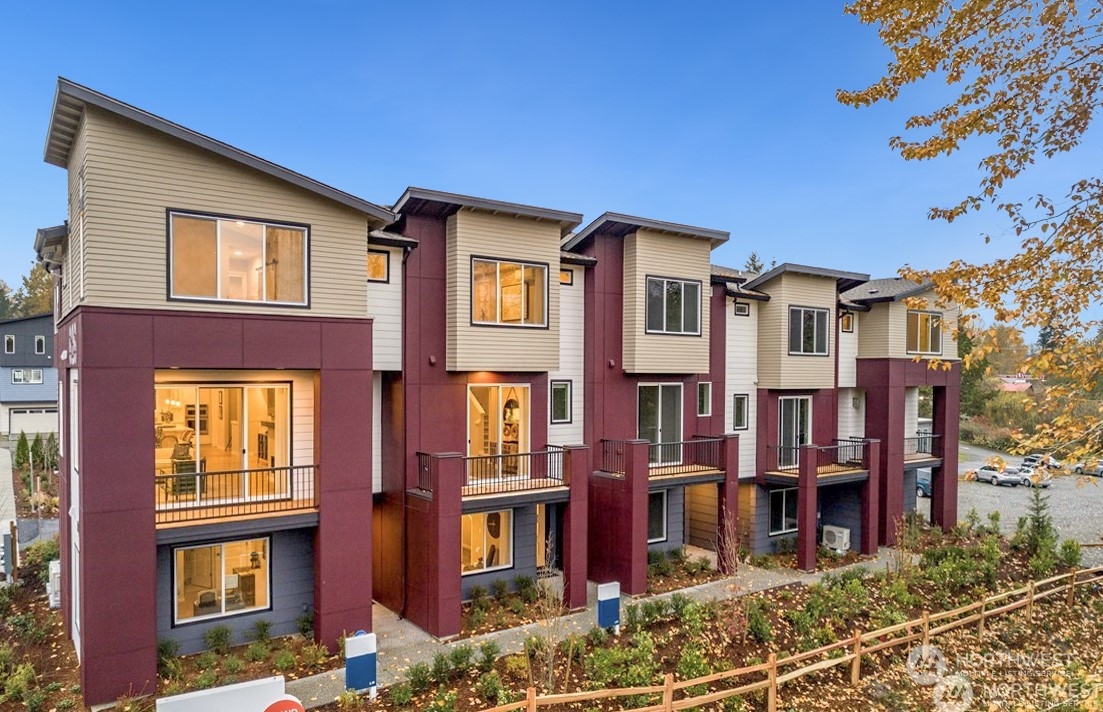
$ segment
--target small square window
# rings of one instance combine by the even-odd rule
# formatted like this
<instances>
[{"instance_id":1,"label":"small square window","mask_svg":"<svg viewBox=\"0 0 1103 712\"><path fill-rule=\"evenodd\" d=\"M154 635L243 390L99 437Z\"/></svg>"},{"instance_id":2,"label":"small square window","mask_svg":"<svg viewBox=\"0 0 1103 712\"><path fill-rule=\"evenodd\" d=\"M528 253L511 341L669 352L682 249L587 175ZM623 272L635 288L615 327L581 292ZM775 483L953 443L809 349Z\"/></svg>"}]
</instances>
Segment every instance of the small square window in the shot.
<instances>
[{"instance_id":1,"label":"small square window","mask_svg":"<svg viewBox=\"0 0 1103 712\"><path fill-rule=\"evenodd\" d=\"M850 312L843 312L840 318L840 331L846 333L852 333L854 324L854 315Z\"/></svg>"},{"instance_id":2,"label":"small square window","mask_svg":"<svg viewBox=\"0 0 1103 712\"><path fill-rule=\"evenodd\" d=\"M711 415L712 386L711 382L698 382L698 397L697 414L702 417Z\"/></svg>"},{"instance_id":3,"label":"small square window","mask_svg":"<svg viewBox=\"0 0 1103 712\"><path fill-rule=\"evenodd\" d=\"M574 284L574 279L573 281L574 274L573 270L567 269L561 269L559 273L559 278L560 284L569 286Z\"/></svg>"},{"instance_id":4,"label":"small square window","mask_svg":"<svg viewBox=\"0 0 1103 712\"><path fill-rule=\"evenodd\" d=\"M750 304L743 302L735 302L734 309L734 315L737 316L745 317L749 316L750 312Z\"/></svg>"},{"instance_id":5,"label":"small square window","mask_svg":"<svg viewBox=\"0 0 1103 712\"><path fill-rule=\"evenodd\" d=\"M551 424L564 424L572 422L572 382L568 380L551 381Z\"/></svg>"},{"instance_id":6,"label":"small square window","mask_svg":"<svg viewBox=\"0 0 1103 712\"><path fill-rule=\"evenodd\" d=\"M733 430L739 430L748 429L749 425L748 416L749 398L749 394L735 394L733 397Z\"/></svg>"},{"instance_id":7,"label":"small square window","mask_svg":"<svg viewBox=\"0 0 1103 712\"><path fill-rule=\"evenodd\" d=\"M13 369L11 372L11 380L12 384L21 384L25 383L25 373L23 369Z\"/></svg>"},{"instance_id":8,"label":"small square window","mask_svg":"<svg viewBox=\"0 0 1103 712\"><path fill-rule=\"evenodd\" d=\"M4 352L7 354L13 354L15 351L15 335L4 335Z\"/></svg>"},{"instance_id":9,"label":"small square window","mask_svg":"<svg viewBox=\"0 0 1103 712\"><path fill-rule=\"evenodd\" d=\"M46 340L45 336L41 335L35 335L35 354L41 355L45 354L46 346Z\"/></svg>"},{"instance_id":10,"label":"small square window","mask_svg":"<svg viewBox=\"0 0 1103 712\"><path fill-rule=\"evenodd\" d=\"M389 262L390 252L379 250L368 250L366 263L367 271L367 281L389 283Z\"/></svg>"}]
</instances>

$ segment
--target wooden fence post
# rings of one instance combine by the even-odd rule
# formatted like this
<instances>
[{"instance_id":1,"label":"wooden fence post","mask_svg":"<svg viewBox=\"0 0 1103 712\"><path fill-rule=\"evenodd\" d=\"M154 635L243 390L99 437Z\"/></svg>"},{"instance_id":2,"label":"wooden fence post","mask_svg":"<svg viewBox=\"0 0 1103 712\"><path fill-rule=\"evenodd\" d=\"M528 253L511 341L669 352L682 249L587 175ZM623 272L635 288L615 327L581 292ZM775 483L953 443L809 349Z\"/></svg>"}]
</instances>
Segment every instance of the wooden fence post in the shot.
<instances>
[{"instance_id":1,"label":"wooden fence post","mask_svg":"<svg viewBox=\"0 0 1103 712\"><path fill-rule=\"evenodd\" d=\"M978 627L978 633L977 631L978 638L983 638L985 630L985 621L986 609L988 601L987 597L982 600L982 603L979 616Z\"/></svg>"},{"instance_id":2,"label":"wooden fence post","mask_svg":"<svg viewBox=\"0 0 1103 712\"><path fill-rule=\"evenodd\" d=\"M674 690L673 685L673 674L667 673L664 679L664 687L662 709L666 712L671 712L673 701L673 694Z\"/></svg>"},{"instance_id":3,"label":"wooden fence post","mask_svg":"<svg viewBox=\"0 0 1103 712\"><path fill-rule=\"evenodd\" d=\"M527 691L527 712L536 712L537 710L536 691L534 687L529 687Z\"/></svg>"},{"instance_id":4,"label":"wooden fence post","mask_svg":"<svg viewBox=\"0 0 1103 712\"><path fill-rule=\"evenodd\" d=\"M926 649L929 645L930 638L929 633L929 620L930 616L929 611L924 610L922 621L922 645L924 649L924 654L926 654Z\"/></svg>"},{"instance_id":5,"label":"wooden fence post","mask_svg":"<svg viewBox=\"0 0 1103 712\"><path fill-rule=\"evenodd\" d=\"M1068 586L1067 604L1070 608L1074 606L1075 602L1075 589L1078 570L1074 569L1071 574L1070 582Z\"/></svg>"},{"instance_id":6,"label":"wooden fence post","mask_svg":"<svg viewBox=\"0 0 1103 712\"><path fill-rule=\"evenodd\" d=\"M1033 618L1033 611L1035 587L1035 583L1032 579L1028 585L1027 614L1028 622L1032 622Z\"/></svg>"},{"instance_id":7,"label":"wooden fence post","mask_svg":"<svg viewBox=\"0 0 1103 712\"><path fill-rule=\"evenodd\" d=\"M853 659L851 663L851 683L852 687L857 687L860 679L861 654L861 649L862 635L860 630L856 630L852 649Z\"/></svg>"},{"instance_id":8,"label":"wooden fence post","mask_svg":"<svg viewBox=\"0 0 1103 712\"><path fill-rule=\"evenodd\" d=\"M777 712L777 658L776 653L770 653L768 657L768 677L769 681L768 694L768 712Z\"/></svg>"}]
</instances>

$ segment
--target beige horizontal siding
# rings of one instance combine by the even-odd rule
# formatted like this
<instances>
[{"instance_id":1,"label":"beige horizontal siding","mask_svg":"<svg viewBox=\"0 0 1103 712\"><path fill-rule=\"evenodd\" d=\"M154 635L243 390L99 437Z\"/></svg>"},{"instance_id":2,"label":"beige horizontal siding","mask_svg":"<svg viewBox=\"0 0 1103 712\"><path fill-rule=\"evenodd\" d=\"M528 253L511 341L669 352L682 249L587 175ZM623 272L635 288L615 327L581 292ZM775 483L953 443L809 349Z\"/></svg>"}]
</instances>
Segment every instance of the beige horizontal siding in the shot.
<instances>
[{"instance_id":1,"label":"beige horizontal siding","mask_svg":"<svg viewBox=\"0 0 1103 712\"><path fill-rule=\"evenodd\" d=\"M870 311L860 315L861 327L858 358L887 358L914 359L916 355L907 353L907 320L908 306L904 301L872 304ZM960 310L955 307L942 308L935 305L933 291L923 295L930 301L924 311L941 312L943 316L942 341L942 351L940 355L929 356L923 355L922 359L935 358L950 361L958 361L957 342L954 332L958 324Z\"/></svg>"},{"instance_id":2,"label":"beige horizontal siding","mask_svg":"<svg viewBox=\"0 0 1103 712\"><path fill-rule=\"evenodd\" d=\"M667 235L641 229L625 238L624 257L623 368L628 373L706 373L709 368L709 352L710 244L707 240ZM686 279L700 282L700 335L646 334L646 280L648 276Z\"/></svg>"},{"instance_id":3,"label":"beige horizontal siding","mask_svg":"<svg viewBox=\"0 0 1103 712\"><path fill-rule=\"evenodd\" d=\"M531 372L554 371L559 368L559 293L558 284L560 227L557 223L528 218L498 215L464 208L449 218L447 226L447 369L453 371L514 371ZM539 263L547 265L548 293L548 322L546 327L476 326L471 323L471 256Z\"/></svg>"},{"instance_id":4,"label":"beige horizontal siding","mask_svg":"<svg viewBox=\"0 0 1103 712\"><path fill-rule=\"evenodd\" d=\"M372 246L373 250L389 252L389 282L368 282L367 314L372 317L373 368L378 371L401 371L402 327L402 250L398 248Z\"/></svg>"},{"instance_id":5,"label":"beige horizontal siding","mask_svg":"<svg viewBox=\"0 0 1103 712\"><path fill-rule=\"evenodd\" d=\"M860 331L859 319L856 314L852 318L852 325L853 331L849 332L838 331L838 388L847 388L856 386L856 361L858 354Z\"/></svg>"},{"instance_id":6,"label":"beige horizontal siding","mask_svg":"<svg viewBox=\"0 0 1103 712\"><path fill-rule=\"evenodd\" d=\"M760 288L772 297L760 305L758 350L759 388L830 388L834 386L835 310L837 295L835 280L829 278L791 273L785 273ZM828 309L828 356L788 355L788 340L789 311L790 306Z\"/></svg>"},{"instance_id":7,"label":"beige horizontal siding","mask_svg":"<svg viewBox=\"0 0 1103 712\"><path fill-rule=\"evenodd\" d=\"M758 328L759 302L751 301L749 305L750 312L748 316L734 316L734 301L729 297L725 301L727 310L726 321L725 431L737 433L740 437L739 448L739 477L754 477L756 453L755 443L757 430ZM748 428L734 431L734 398L736 394L748 394L747 418Z\"/></svg>"},{"instance_id":8,"label":"beige horizontal siding","mask_svg":"<svg viewBox=\"0 0 1103 712\"><path fill-rule=\"evenodd\" d=\"M573 283L569 285L559 285L557 272L553 279L553 289L557 288L560 293L560 361L558 370L549 373L549 380L571 380L572 405L571 409L572 423L548 424L548 443L562 445L579 444L584 442L584 344L585 340L584 311L585 269L577 266L565 266L561 268L573 272ZM551 397L549 393L549 422Z\"/></svg>"},{"instance_id":9,"label":"beige horizontal siding","mask_svg":"<svg viewBox=\"0 0 1103 712\"><path fill-rule=\"evenodd\" d=\"M253 304L175 301L167 299L166 209L171 208L310 225L309 314L316 316L364 317L367 300L362 261L368 228L368 217L354 210L90 106L86 113L87 157L87 223L85 249L86 304L178 310L247 313L304 313L304 309Z\"/></svg>"}]
</instances>

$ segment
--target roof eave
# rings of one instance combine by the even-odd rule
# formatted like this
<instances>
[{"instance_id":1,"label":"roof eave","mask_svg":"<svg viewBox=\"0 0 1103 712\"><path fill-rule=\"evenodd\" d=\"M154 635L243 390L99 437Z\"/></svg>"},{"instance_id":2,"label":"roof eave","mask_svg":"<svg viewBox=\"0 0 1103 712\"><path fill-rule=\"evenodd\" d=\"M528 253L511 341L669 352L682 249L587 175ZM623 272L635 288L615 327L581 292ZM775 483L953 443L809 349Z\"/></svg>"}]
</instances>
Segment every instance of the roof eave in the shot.
<instances>
[{"instance_id":1,"label":"roof eave","mask_svg":"<svg viewBox=\"0 0 1103 712\"><path fill-rule=\"evenodd\" d=\"M705 228L610 212L606 212L594 220L585 228L563 244L563 249L569 250L579 245L606 225L614 223L626 225L641 229L647 229L700 239L708 239L713 248L717 247L730 239L730 232Z\"/></svg>"},{"instance_id":2,"label":"roof eave","mask_svg":"<svg viewBox=\"0 0 1103 712\"><path fill-rule=\"evenodd\" d=\"M833 279L837 282L852 281L859 284L870 280L870 275L862 273L851 272L791 263L783 263L747 282L746 287L751 288L756 288L788 272Z\"/></svg>"},{"instance_id":3,"label":"roof eave","mask_svg":"<svg viewBox=\"0 0 1103 712\"><path fill-rule=\"evenodd\" d=\"M561 237L569 233L584 220L581 214L528 205L410 186L403 193L393 207L394 212L398 214L404 213L407 205L411 200L419 200L495 212L504 213L554 222L560 225Z\"/></svg>"}]
</instances>

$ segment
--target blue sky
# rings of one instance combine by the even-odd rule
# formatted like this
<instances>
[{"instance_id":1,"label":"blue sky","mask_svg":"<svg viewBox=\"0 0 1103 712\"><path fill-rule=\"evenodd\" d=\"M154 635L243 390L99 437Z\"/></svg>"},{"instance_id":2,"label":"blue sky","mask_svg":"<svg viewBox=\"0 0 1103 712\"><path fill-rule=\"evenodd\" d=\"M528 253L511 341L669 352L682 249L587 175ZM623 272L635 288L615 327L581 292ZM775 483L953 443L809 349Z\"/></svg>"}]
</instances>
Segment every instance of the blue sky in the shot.
<instances>
[{"instance_id":1,"label":"blue sky","mask_svg":"<svg viewBox=\"0 0 1103 712\"><path fill-rule=\"evenodd\" d=\"M835 102L836 88L858 88L874 80L889 58L873 30L842 14L842 2L807 0L782 3L606 3L214 2L182 3L8 3L0 31L0 278L15 286L31 263L34 229L65 220L64 170L42 163L42 149L58 74L377 203L391 204L408 184L579 212L589 220L607 210L727 230L733 235L712 260L740 268L752 250L769 259L890 275L903 263L935 268L953 258L986 260L1016 248L1005 220L990 210L950 225L926 220L929 206L954 202L976 184L976 149L937 162L906 163L887 148L907 116L931 104L945 89L933 84L920 87L893 104L857 111ZM1087 151L1040 167L1020 192L1060 191L1099 155L1097 142ZM978 235L984 230L1000 236L988 247Z\"/></svg>"}]
</instances>

